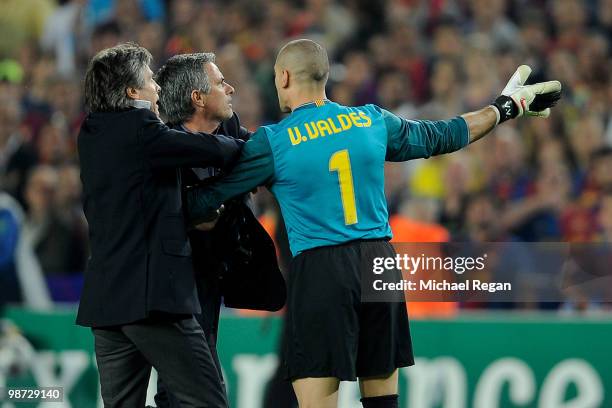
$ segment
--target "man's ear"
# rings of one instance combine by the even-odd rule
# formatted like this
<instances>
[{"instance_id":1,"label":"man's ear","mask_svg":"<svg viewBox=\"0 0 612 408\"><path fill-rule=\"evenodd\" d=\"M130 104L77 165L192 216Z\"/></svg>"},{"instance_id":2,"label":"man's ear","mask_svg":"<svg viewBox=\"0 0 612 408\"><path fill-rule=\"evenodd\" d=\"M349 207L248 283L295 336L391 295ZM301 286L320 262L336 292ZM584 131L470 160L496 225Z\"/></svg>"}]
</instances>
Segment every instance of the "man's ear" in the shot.
<instances>
[{"instance_id":1,"label":"man's ear","mask_svg":"<svg viewBox=\"0 0 612 408\"><path fill-rule=\"evenodd\" d=\"M284 88L288 88L289 86L290 79L290 75L288 71L284 69L283 68L281 75L281 87Z\"/></svg>"},{"instance_id":2,"label":"man's ear","mask_svg":"<svg viewBox=\"0 0 612 408\"><path fill-rule=\"evenodd\" d=\"M137 89L133 87L127 87L126 90L126 94L129 98L134 99L139 99L139 93Z\"/></svg>"},{"instance_id":3,"label":"man's ear","mask_svg":"<svg viewBox=\"0 0 612 408\"><path fill-rule=\"evenodd\" d=\"M205 107L206 103L206 96L203 92L196 90L192 90L191 95L191 100L194 107L198 107L202 108Z\"/></svg>"}]
</instances>

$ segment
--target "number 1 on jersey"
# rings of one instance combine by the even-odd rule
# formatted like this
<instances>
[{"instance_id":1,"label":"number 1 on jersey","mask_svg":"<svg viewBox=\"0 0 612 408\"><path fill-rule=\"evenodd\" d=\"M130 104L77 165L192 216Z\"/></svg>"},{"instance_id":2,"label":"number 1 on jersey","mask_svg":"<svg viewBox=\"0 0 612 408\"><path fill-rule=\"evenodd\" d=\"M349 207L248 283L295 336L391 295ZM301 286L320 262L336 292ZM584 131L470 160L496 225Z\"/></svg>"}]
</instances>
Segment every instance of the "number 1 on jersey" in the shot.
<instances>
[{"instance_id":1,"label":"number 1 on jersey","mask_svg":"<svg viewBox=\"0 0 612 408\"><path fill-rule=\"evenodd\" d=\"M347 148L336 152L332 155L329 161L329 172L338 172L338 177L342 203L343 207L345 221L345 225L350 225L358 223L356 205L351 167L349 154Z\"/></svg>"}]
</instances>

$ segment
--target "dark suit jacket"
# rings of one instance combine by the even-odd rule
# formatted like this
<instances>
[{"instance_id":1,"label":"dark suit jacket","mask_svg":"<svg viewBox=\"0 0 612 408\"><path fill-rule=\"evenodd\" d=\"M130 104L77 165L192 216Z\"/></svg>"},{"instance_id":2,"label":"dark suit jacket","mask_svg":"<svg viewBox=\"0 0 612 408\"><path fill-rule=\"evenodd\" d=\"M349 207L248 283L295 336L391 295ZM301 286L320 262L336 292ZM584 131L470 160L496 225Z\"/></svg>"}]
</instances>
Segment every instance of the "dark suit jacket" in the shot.
<instances>
[{"instance_id":1,"label":"dark suit jacket","mask_svg":"<svg viewBox=\"0 0 612 408\"><path fill-rule=\"evenodd\" d=\"M89 114L82 125L78 138L78 148L81 164L85 214L88 221L91 248L77 320L80 325L98 327L125 324L148 317L155 311L177 314L191 314L200 312L196 294L190 246L182 208L180 167L224 167L236 158L241 143L233 139L203 134L192 134L169 129L150 110L134 108L118 112Z\"/></svg>"},{"instance_id":2,"label":"dark suit jacket","mask_svg":"<svg viewBox=\"0 0 612 408\"><path fill-rule=\"evenodd\" d=\"M194 230L189 233L191 244L194 251L194 265L197 276L203 315L200 321L206 332L216 332L218 310L221 296L227 307L274 311L278 310L284 306L286 298L286 287L276 259L276 253L273 241L257 220L243 199L238 199L226 204L226 210L213 230L208 232ZM213 181L223 173L216 169L193 169L189 168L182 171L183 185L188 188ZM252 134L241 125L238 117L235 113L233 117L223 122L216 133L222 134L246 141Z\"/></svg>"}]
</instances>

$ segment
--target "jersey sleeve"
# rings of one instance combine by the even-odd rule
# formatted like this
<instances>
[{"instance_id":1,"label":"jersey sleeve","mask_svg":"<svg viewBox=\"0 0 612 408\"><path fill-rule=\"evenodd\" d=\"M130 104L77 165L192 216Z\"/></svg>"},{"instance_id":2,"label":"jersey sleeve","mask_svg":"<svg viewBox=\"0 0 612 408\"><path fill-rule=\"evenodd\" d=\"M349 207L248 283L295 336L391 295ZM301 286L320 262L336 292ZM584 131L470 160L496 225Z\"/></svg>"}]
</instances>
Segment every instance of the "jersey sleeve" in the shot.
<instances>
[{"instance_id":1,"label":"jersey sleeve","mask_svg":"<svg viewBox=\"0 0 612 408\"><path fill-rule=\"evenodd\" d=\"M387 145L386 160L396 162L420 158L427 158L431 156L452 152L461 149L469 144L469 131L465 119L459 116L449 120L432 121L422 120L409 120L401 118L386 110L381 109L387 130L388 141Z\"/></svg>"},{"instance_id":2,"label":"jersey sleeve","mask_svg":"<svg viewBox=\"0 0 612 408\"><path fill-rule=\"evenodd\" d=\"M214 214L221 204L228 200L251 191L258 186L272 184L274 175L274 165L273 154L267 137L265 128L260 128L244 145L240 156L233 169L227 174L208 186L198 187L187 192L187 206L189 219L192 224L196 224L214 219Z\"/></svg>"}]
</instances>

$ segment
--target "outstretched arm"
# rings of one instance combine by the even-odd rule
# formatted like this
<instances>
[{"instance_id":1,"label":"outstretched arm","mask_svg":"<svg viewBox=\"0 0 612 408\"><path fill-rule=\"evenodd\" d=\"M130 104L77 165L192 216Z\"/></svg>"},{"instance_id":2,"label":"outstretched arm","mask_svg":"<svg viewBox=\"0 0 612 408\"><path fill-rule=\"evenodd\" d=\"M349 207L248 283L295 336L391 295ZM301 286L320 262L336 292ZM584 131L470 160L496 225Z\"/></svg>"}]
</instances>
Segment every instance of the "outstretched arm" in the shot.
<instances>
[{"instance_id":1,"label":"outstretched arm","mask_svg":"<svg viewBox=\"0 0 612 408\"><path fill-rule=\"evenodd\" d=\"M497 121L497 114L493 106L489 106L480 110L460 115L466 121L469 134L469 143L472 143L478 140L495 128Z\"/></svg>"},{"instance_id":2,"label":"outstretched arm","mask_svg":"<svg viewBox=\"0 0 612 408\"><path fill-rule=\"evenodd\" d=\"M552 81L530 85L524 85L531 71L528 66L524 65L519 67L506 86L499 97L489 106L477 111L464 114L451 120L429 121L418 121L402 119L383 109L388 134L387 155L386 160L391 161L404 161L417 158L427 158L431 156L453 152L483 137L499 124L507 120L525 115L529 116L548 117L551 109L561 97L561 84L557 81Z\"/></svg>"}]
</instances>

